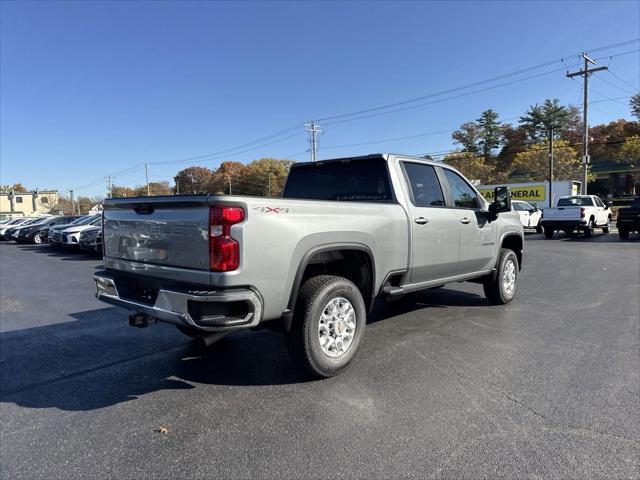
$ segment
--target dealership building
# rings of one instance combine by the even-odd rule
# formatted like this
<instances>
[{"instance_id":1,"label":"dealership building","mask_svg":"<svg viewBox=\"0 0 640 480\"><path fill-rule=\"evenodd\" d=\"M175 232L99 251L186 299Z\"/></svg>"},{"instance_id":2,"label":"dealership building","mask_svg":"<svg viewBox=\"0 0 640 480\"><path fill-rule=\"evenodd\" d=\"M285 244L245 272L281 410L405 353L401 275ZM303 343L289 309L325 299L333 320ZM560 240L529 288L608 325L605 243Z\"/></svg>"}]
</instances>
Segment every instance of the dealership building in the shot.
<instances>
[{"instance_id":1,"label":"dealership building","mask_svg":"<svg viewBox=\"0 0 640 480\"><path fill-rule=\"evenodd\" d=\"M0 220L22 216L35 216L48 213L54 206L58 204L58 192L55 190L43 190L41 191L36 190L28 192L18 192L14 191L0 192Z\"/></svg>"}]
</instances>

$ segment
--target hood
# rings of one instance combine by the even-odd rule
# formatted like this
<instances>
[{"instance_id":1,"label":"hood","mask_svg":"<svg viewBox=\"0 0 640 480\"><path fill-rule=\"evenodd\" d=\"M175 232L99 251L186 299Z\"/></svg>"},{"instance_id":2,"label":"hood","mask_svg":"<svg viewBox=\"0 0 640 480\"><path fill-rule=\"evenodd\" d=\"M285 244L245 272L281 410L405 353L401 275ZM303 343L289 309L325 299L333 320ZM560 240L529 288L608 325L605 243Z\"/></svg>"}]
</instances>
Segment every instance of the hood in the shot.
<instances>
[{"instance_id":1,"label":"hood","mask_svg":"<svg viewBox=\"0 0 640 480\"><path fill-rule=\"evenodd\" d=\"M95 227L92 225L80 225L76 226L73 226L66 228L63 229L63 233L67 234L72 233L80 232Z\"/></svg>"}]
</instances>

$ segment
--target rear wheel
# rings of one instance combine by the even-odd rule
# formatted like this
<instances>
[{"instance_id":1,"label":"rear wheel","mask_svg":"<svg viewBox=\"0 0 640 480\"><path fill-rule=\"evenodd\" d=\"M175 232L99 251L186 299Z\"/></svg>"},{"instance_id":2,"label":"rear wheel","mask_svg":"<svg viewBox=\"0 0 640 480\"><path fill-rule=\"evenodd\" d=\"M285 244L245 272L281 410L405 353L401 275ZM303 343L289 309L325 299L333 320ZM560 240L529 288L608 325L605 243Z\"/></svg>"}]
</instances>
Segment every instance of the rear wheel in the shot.
<instances>
[{"instance_id":1,"label":"rear wheel","mask_svg":"<svg viewBox=\"0 0 640 480\"><path fill-rule=\"evenodd\" d=\"M484 293L491 304L496 305L502 305L510 302L514 297L516 293L518 280L518 272L519 272L517 256L513 250L503 248L500 252L500 256L497 271L487 277L483 285Z\"/></svg>"},{"instance_id":2,"label":"rear wheel","mask_svg":"<svg viewBox=\"0 0 640 480\"><path fill-rule=\"evenodd\" d=\"M630 233L628 229L624 227L619 227L618 229L619 237L621 240L625 240L628 239Z\"/></svg>"},{"instance_id":3,"label":"rear wheel","mask_svg":"<svg viewBox=\"0 0 640 480\"><path fill-rule=\"evenodd\" d=\"M584 235L587 239L588 238L592 237L594 230L593 221L591 220L590 219L587 225L584 230Z\"/></svg>"},{"instance_id":4,"label":"rear wheel","mask_svg":"<svg viewBox=\"0 0 640 480\"><path fill-rule=\"evenodd\" d=\"M554 234L554 229L549 227L545 227L543 228L545 237L549 239L552 239Z\"/></svg>"},{"instance_id":5,"label":"rear wheel","mask_svg":"<svg viewBox=\"0 0 640 480\"><path fill-rule=\"evenodd\" d=\"M301 288L291 329L286 336L286 345L294 366L308 375L318 378L327 378L338 374L347 367L355 355L364 335L366 324L366 311L362 295L356 286L346 278L329 275L320 275L307 280Z\"/></svg>"}]
</instances>

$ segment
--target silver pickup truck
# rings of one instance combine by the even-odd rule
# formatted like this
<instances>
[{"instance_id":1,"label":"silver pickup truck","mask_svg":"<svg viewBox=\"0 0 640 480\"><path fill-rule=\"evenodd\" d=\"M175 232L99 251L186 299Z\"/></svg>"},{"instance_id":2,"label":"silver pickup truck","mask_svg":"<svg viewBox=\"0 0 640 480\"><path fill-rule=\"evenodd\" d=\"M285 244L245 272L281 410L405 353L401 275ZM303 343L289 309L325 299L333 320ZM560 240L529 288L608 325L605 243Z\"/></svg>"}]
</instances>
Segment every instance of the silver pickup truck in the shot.
<instances>
[{"instance_id":1,"label":"silver pickup truck","mask_svg":"<svg viewBox=\"0 0 640 480\"><path fill-rule=\"evenodd\" d=\"M507 187L496 188L494 203L489 204L461 174L447 165L401 155L381 154L292 165L282 199L233 196L176 196L110 199L104 201L103 224L104 270L95 275L98 299L135 311L128 319L133 326L145 326L153 319L175 324L183 333L210 343L231 331L262 326L284 331L292 362L314 377L328 377L337 374L351 362L364 335L367 314L378 297L400 297L406 293L461 281L481 282L490 304L504 304L514 299L523 255L523 229L517 213L512 211Z\"/></svg>"}]
</instances>

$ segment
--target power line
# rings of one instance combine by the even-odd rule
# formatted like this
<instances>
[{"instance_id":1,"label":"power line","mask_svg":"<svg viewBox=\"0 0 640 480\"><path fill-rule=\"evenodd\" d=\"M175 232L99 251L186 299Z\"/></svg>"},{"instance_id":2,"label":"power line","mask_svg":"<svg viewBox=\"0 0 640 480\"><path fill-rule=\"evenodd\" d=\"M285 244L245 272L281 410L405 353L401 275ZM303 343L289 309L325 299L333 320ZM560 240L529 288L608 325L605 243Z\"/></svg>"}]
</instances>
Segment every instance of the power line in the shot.
<instances>
[{"instance_id":1,"label":"power line","mask_svg":"<svg viewBox=\"0 0 640 480\"><path fill-rule=\"evenodd\" d=\"M577 54L572 54L564 57L521 69L513 72L482 80L465 85L445 90L416 97L401 101L351 112L318 118L317 121L328 121L372 112L386 109L415 102L429 98L468 89L482 84L489 83L525 73L552 65L559 62L563 62L564 58L567 58ZM600 47L589 51L601 51L639 42L639 38Z\"/></svg>"},{"instance_id":2,"label":"power line","mask_svg":"<svg viewBox=\"0 0 640 480\"><path fill-rule=\"evenodd\" d=\"M639 89L640 89L640 85L637 85L635 86L625 80L613 72L614 71L609 70L608 72L617 79L621 82L629 86L633 89L636 94Z\"/></svg>"},{"instance_id":3,"label":"power line","mask_svg":"<svg viewBox=\"0 0 640 480\"><path fill-rule=\"evenodd\" d=\"M558 70L550 71L479 90L416 105L407 105L424 99L471 88L486 83L490 83L552 65L560 61L564 64L563 60L571 55L508 73L462 86L409 99L385 105L370 108L348 113L324 117L318 120L335 120L332 124L341 123L347 121L361 120L375 116L387 114L462 97L468 95L485 91L495 88L553 73ZM300 128L300 124L296 124L268 135L234 147L204 155L174 161L156 162L145 162L156 165L173 165L206 159L211 160L215 157L222 155L243 153L276 143L287 139L299 134L299 132L279 138L295 129ZM629 40L591 49L592 52L607 50L639 42L639 38ZM143 164L138 164L119 172L115 172L112 176L133 171ZM98 179L92 182L76 188L76 190L91 187L102 180ZM609 58L628 54L639 50L633 50L609 56ZM379 110L386 110L392 107L406 105L408 106L385 112ZM378 112L372 115L361 115L373 112ZM263 144L263 141L277 139ZM242 149L253 145L253 148ZM356 116L358 118L347 118Z\"/></svg>"},{"instance_id":4,"label":"power line","mask_svg":"<svg viewBox=\"0 0 640 480\"><path fill-rule=\"evenodd\" d=\"M634 92L630 91L626 88L621 87L609 81L602 77L598 76L599 77L594 77L596 78L604 83L605 83L625 93L627 93L633 95L638 92Z\"/></svg>"}]
</instances>

